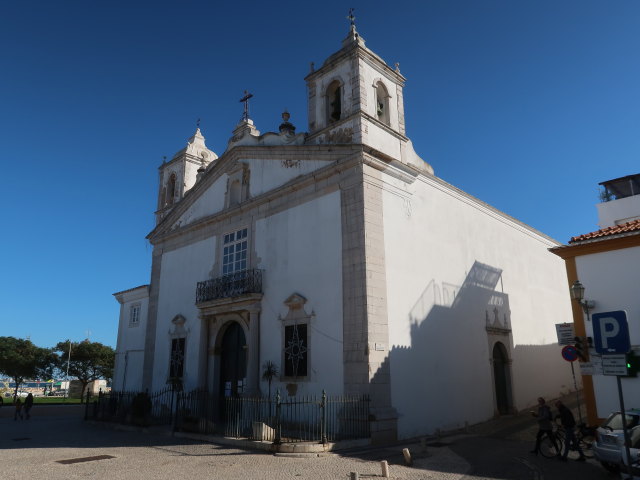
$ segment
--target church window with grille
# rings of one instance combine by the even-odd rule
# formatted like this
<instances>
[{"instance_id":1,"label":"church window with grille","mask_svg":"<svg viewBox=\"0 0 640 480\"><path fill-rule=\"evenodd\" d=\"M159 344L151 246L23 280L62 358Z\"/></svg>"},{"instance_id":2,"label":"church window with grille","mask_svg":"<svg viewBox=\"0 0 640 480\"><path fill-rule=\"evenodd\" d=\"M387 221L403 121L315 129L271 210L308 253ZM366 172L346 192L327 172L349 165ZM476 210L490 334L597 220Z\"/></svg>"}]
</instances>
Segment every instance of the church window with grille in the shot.
<instances>
[{"instance_id":1,"label":"church window with grille","mask_svg":"<svg viewBox=\"0 0 640 480\"><path fill-rule=\"evenodd\" d=\"M247 270L248 233L248 229L244 228L224 235L223 260L222 271L223 275L228 275L237 272Z\"/></svg>"},{"instance_id":2,"label":"church window with grille","mask_svg":"<svg viewBox=\"0 0 640 480\"><path fill-rule=\"evenodd\" d=\"M185 349L185 338L173 338L171 345L170 368L169 376L172 378L182 378L184 371Z\"/></svg>"},{"instance_id":3,"label":"church window with grille","mask_svg":"<svg viewBox=\"0 0 640 480\"><path fill-rule=\"evenodd\" d=\"M308 374L308 349L307 328L307 324L293 324L285 327L284 363L285 364L284 373L285 377L306 377Z\"/></svg>"}]
</instances>

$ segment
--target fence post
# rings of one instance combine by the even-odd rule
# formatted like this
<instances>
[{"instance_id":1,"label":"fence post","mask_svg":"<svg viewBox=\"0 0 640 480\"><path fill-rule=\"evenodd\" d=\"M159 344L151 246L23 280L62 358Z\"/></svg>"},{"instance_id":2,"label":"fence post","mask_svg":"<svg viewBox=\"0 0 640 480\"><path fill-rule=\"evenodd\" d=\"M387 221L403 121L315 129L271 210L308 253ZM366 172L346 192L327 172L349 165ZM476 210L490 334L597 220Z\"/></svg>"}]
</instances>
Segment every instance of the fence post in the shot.
<instances>
[{"instance_id":1,"label":"fence post","mask_svg":"<svg viewBox=\"0 0 640 480\"><path fill-rule=\"evenodd\" d=\"M327 444L326 423L326 402L327 398L326 396L326 392L323 388L322 394L322 398L320 406L321 410L321 440L323 445Z\"/></svg>"},{"instance_id":2,"label":"fence post","mask_svg":"<svg viewBox=\"0 0 640 480\"><path fill-rule=\"evenodd\" d=\"M281 444L281 400L280 394L278 389L276 393L276 427L275 438L273 443L277 445Z\"/></svg>"},{"instance_id":3,"label":"fence post","mask_svg":"<svg viewBox=\"0 0 640 480\"><path fill-rule=\"evenodd\" d=\"M180 407L180 398L181 392L176 391L172 388L171 404L172 414L171 425L171 429L172 435L176 431L178 420L177 418L178 414L178 410ZM175 398L175 410L174 407L174 396Z\"/></svg>"},{"instance_id":4,"label":"fence post","mask_svg":"<svg viewBox=\"0 0 640 480\"><path fill-rule=\"evenodd\" d=\"M87 390L86 402L85 407L85 411L84 420L86 421L88 418L88 412L90 396L90 390Z\"/></svg>"}]
</instances>

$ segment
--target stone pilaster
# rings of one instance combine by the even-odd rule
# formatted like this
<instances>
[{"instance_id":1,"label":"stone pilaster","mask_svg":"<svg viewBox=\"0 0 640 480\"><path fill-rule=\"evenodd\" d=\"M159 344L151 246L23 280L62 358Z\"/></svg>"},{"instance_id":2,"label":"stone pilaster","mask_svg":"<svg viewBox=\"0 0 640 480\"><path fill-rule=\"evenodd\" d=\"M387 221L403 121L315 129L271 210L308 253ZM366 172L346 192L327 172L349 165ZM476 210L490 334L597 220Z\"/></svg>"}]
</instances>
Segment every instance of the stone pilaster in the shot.
<instances>
[{"instance_id":1,"label":"stone pilaster","mask_svg":"<svg viewBox=\"0 0 640 480\"><path fill-rule=\"evenodd\" d=\"M260 312L249 310L249 338L248 347L247 370L248 393L257 395L259 392L260 368Z\"/></svg>"},{"instance_id":2,"label":"stone pilaster","mask_svg":"<svg viewBox=\"0 0 640 480\"><path fill-rule=\"evenodd\" d=\"M386 278L381 173L371 168L361 165L351 172L359 177L342 190L343 260L344 362L345 394L369 394L371 399L371 411L373 419L371 425L372 441L378 443L397 439L397 414L391 403L391 381L390 377L388 319L386 296Z\"/></svg>"},{"instance_id":3,"label":"stone pilaster","mask_svg":"<svg viewBox=\"0 0 640 480\"><path fill-rule=\"evenodd\" d=\"M163 251L162 247L157 246L153 248L149 300L147 324L145 334L145 345L143 365L142 384L142 389L145 390L153 391L153 374L155 354L156 327L157 323L159 289L162 258Z\"/></svg>"}]
</instances>

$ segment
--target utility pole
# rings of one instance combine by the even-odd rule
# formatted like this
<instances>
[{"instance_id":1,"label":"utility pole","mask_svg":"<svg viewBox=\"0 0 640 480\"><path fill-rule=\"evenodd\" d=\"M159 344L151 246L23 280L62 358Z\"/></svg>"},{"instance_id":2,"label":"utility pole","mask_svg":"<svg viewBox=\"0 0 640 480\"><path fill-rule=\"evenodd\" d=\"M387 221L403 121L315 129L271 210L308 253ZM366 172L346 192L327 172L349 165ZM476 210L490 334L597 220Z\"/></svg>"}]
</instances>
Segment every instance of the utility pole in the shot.
<instances>
[{"instance_id":1,"label":"utility pole","mask_svg":"<svg viewBox=\"0 0 640 480\"><path fill-rule=\"evenodd\" d=\"M65 391L64 398L66 400L68 394L70 389L69 374L69 370L71 351L71 340L69 340L69 345L68 360L67 364L66 377L67 387Z\"/></svg>"}]
</instances>

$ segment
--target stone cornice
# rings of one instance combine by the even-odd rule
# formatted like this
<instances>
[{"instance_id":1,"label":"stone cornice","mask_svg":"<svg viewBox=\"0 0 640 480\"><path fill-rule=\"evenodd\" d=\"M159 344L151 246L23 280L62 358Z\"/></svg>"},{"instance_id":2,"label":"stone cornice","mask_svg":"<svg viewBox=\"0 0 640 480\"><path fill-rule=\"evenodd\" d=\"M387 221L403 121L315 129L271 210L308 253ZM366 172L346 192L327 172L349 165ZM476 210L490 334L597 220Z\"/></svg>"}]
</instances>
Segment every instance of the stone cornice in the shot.
<instances>
[{"instance_id":1,"label":"stone cornice","mask_svg":"<svg viewBox=\"0 0 640 480\"><path fill-rule=\"evenodd\" d=\"M131 301L140 300L149 297L149 285L143 285L138 287L137 287L114 293L113 295L120 304L122 304Z\"/></svg>"},{"instance_id":2,"label":"stone cornice","mask_svg":"<svg viewBox=\"0 0 640 480\"><path fill-rule=\"evenodd\" d=\"M330 131L335 129L346 123L359 118L364 118L391 135L404 142L408 142L409 138L394 130L390 127L371 116L363 111L359 110L349 116L332 123L328 126L323 127L322 129L308 135L306 139L306 145L334 145L332 144L310 144L310 142L322 135L326 134ZM346 144L338 144L342 146Z\"/></svg>"},{"instance_id":3,"label":"stone cornice","mask_svg":"<svg viewBox=\"0 0 640 480\"><path fill-rule=\"evenodd\" d=\"M398 72L392 69L383 59L368 48L359 44L355 43L337 51L326 59L321 67L308 74L304 79L306 82L311 83L318 77L335 68L335 66L347 57L357 57L368 61L372 66L377 65L380 72L402 86L404 86L406 78Z\"/></svg>"},{"instance_id":4,"label":"stone cornice","mask_svg":"<svg viewBox=\"0 0 640 480\"><path fill-rule=\"evenodd\" d=\"M197 304L199 311L199 317L203 318L224 313L235 312L240 312L244 311L256 313L261 311L261 300L264 294L247 294L236 297L226 298L204 302Z\"/></svg>"}]
</instances>

